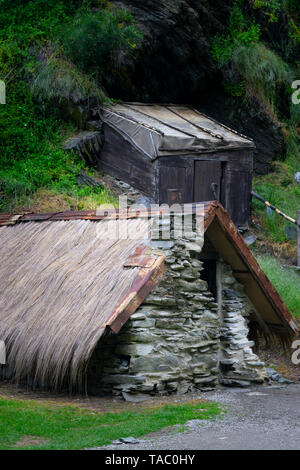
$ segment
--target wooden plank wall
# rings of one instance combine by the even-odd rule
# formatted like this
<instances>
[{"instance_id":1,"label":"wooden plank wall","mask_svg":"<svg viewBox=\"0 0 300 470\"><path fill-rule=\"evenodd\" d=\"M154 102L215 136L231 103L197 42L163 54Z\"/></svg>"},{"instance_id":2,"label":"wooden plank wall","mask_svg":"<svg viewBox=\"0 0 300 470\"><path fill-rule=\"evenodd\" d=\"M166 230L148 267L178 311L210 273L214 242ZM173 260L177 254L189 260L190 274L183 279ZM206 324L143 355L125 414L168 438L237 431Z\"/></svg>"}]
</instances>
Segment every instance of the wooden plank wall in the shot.
<instances>
[{"instance_id":1,"label":"wooden plank wall","mask_svg":"<svg viewBox=\"0 0 300 470\"><path fill-rule=\"evenodd\" d=\"M105 142L98 160L98 168L101 169L126 182L150 197L155 197L156 189L156 179L154 169L156 163L137 149L121 135L105 124L104 129Z\"/></svg>"}]
</instances>

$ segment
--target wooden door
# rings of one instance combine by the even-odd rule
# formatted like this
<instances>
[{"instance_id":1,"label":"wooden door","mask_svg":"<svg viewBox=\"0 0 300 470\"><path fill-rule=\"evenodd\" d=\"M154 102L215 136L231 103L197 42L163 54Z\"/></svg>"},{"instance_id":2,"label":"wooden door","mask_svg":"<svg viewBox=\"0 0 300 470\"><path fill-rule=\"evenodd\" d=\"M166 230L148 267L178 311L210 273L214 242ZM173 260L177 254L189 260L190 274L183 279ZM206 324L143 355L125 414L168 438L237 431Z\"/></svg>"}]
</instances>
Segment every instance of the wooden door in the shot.
<instances>
[{"instance_id":1,"label":"wooden door","mask_svg":"<svg viewBox=\"0 0 300 470\"><path fill-rule=\"evenodd\" d=\"M190 172L188 167L178 166L160 166L160 203L165 203L169 205L177 204L182 204L187 202L191 202L189 195L189 176Z\"/></svg>"},{"instance_id":2,"label":"wooden door","mask_svg":"<svg viewBox=\"0 0 300 470\"><path fill-rule=\"evenodd\" d=\"M222 164L220 161L196 161L195 164L194 189L194 202L202 202L207 201L216 200L220 201L221 196Z\"/></svg>"},{"instance_id":3,"label":"wooden door","mask_svg":"<svg viewBox=\"0 0 300 470\"><path fill-rule=\"evenodd\" d=\"M250 216L252 182L252 175L251 171L242 171L238 165L235 165L230 162L225 167L224 175L223 196L224 201L223 205L230 214L233 221L240 229L246 229L248 225L248 221Z\"/></svg>"}]
</instances>

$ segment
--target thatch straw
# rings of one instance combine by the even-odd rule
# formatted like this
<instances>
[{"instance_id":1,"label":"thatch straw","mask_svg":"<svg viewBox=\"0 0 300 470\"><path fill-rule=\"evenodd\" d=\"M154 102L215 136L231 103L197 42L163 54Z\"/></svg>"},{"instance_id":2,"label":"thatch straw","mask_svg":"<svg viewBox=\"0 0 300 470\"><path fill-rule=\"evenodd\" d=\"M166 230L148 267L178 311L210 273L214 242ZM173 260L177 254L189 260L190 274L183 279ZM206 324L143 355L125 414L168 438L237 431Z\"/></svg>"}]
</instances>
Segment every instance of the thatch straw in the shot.
<instances>
[{"instance_id":1,"label":"thatch straw","mask_svg":"<svg viewBox=\"0 0 300 470\"><path fill-rule=\"evenodd\" d=\"M25 379L33 384L58 388L65 383L74 384L82 379L82 375L89 359L103 332L103 324L107 321L115 307L129 290L140 268L124 269L123 264L141 243L141 239L129 239L117 240L113 235L109 238L107 234L113 234L115 221L94 222L77 220L76 221L36 222L0 228L0 258L2 262L0 266L0 339L5 341L7 349L7 366L6 374L13 380L18 382ZM143 229L143 237L147 237L147 220L134 219L127 222L134 234Z\"/></svg>"}]
</instances>

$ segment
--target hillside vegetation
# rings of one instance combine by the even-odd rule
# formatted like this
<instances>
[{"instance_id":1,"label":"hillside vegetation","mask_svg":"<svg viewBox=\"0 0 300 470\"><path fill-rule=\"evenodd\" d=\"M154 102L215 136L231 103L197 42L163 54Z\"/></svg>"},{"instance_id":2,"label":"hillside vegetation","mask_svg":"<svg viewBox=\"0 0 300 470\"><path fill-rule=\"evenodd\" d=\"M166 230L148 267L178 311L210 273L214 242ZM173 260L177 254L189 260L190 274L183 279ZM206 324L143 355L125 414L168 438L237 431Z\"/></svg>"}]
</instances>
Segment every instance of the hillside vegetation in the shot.
<instances>
[{"instance_id":1,"label":"hillside vegetation","mask_svg":"<svg viewBox=\"0 0 300 470\"><path fill-rule=\"evenodd\" d=\"M156 2L148 0L138 4L133 0L113 1L95 0L0 0L0 78L7 84L7 106L0 105L0 211L33 210L37 211L93 208L102 203L117 203L104 184L94 188L78 185L77 175L83 170L101 181L101 176L92 168L87 168L78 155L64 152L61 145L65 139L75 134L78 128L84 128L93 107L100 103L123 99L190 102L219 119L254 138L257 144L255 190L294 219L300 206L300 184L295 182L294 173L300 170L300 106L292 103L292 82L300 79L300 14L297 0L238 0L223 2L180 0ZM288 223L278 216L267 217L264 206L256 200L253 204L253 219L260 232L263 243L276 246L278 253L283 245L291 260L295 258L296 244L287 237L285 229Z\"/></svg>"},{"instance_id":2,"label":"hillside vegetation","mask_svg":"<svg viewBox=\"0 0 300 470\"><path fill-rule=\"evenodd\" d=\"M59 210L64 208L79 209L95 207L101 203L114 202L112 196L101 186L96 189L78 186L76 176L85 166L79 157L65 152L61 149L61 142L74 133L78 122L74 121L65 109L70 103L74 105L83 101L95 104L109 100L100 85L109 80L114 59L113 54L117 52L127 52L135 47L135 41L141 36L134 27L131 15L123 10L112 12L103 8L99 1L99 10L91 14L92 2L56 0L24 0L0 0L0 79L5 81L7 90L7 105L0 106L0 211L29 210L33 207L44 210ZM95 71L95 64L98 59L103 67ZM99 38L92 48L94 37ZM84 169L89 173L94 172L90 169Z\"/></svg>"}]
</instances>

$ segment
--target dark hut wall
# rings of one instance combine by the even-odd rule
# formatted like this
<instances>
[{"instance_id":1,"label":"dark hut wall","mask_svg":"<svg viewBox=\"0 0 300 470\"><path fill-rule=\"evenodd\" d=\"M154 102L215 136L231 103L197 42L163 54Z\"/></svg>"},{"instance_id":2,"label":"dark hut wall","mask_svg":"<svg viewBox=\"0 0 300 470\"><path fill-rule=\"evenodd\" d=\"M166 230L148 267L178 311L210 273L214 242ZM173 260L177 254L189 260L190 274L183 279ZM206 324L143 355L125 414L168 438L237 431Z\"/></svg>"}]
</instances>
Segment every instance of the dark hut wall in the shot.
<instances>
[{"instance_id":1,"label":"dark hut wall","mask_svg":"<svg viewBox=\"0 0 300 470\"><path fill-rule=\"evenodd\" d=\"M103 130L105 138L103 147L100 155L98 155L98 168L107 172L129 184L140 191L147 196L151 198L156 198L157 186L156 168L157 164L156 161L152 161L144 153L140 152L128 141L111 127L104 123Z\"/></svg>"},{"instance_id":2,"label":"dark hut wall","mask_svg":"<svg viewBox=\"0 0 300 470\"><path fill-rule=\"evenodd\" d=\"M171 204L175 202L183 203L190 202L198 202L218 199L230 214L234 222L241 228L246 228L250 215L250 208L252 183L253 161L253 155L252 150L234 150L228 151L195 154L172 157L163 157L158 159L159 189L159 203L167 203ZM215 191L213 191L212 186L216 182Z\"/></svg>"}]
</instances>

